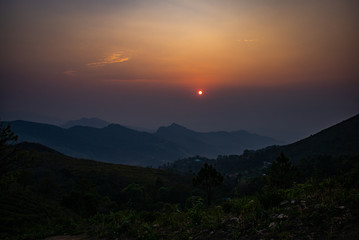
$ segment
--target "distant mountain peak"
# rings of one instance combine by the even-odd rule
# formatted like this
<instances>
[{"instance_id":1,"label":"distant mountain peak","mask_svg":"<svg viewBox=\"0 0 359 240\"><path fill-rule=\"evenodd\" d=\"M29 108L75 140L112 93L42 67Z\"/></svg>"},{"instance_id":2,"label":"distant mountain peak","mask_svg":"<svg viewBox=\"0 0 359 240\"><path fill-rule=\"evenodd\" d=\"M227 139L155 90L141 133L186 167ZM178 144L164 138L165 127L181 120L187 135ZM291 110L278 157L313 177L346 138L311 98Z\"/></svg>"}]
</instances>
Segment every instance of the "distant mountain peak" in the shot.
<instances>
[{"instance_id":1,"label":"distant mountain peak","mask_svg":"<svg viewBox=\"0 0 359 240\"><path fill-rule=\"evenodd\" d=\"M169 128L182 128L182 129L186 127L180 125L176 123L172 123L169 127L168 125Z\"/></svg>"},{"instance_id":2,"label":"distant mountain peak","mask_svg":"<svg viewBox=\"0 0 359 240\"><path fill-rule=\"evenodd\" d=\"M112 123L105 127L107 129L117 129L126 130L130 131L137 132L136 130L129 128L126 126L121 125L121 124Z\"/></svg>"},{"instance_id":3,"label":"distant mountain peak","mask_svg":"<svg viewBox=\"0 0 359 240\"><path fill-rule=\"evenodd\" d=\"M181 132L179 133L188 132L192 132L190 133L194 132L194 131L187 128L176 123L172 123L172 124L168 126L164 126L160 127L157 131L157 133L164 133L164 132L168 133Z\"/></svg>"},{"instance_id":4,"label":"distant mountain peak","mask_svg":"<svg viewBox=\"0 0 359 240\"><path fill-rule=\"evenodd\" d=\"M108 126L110 123L104 120L98 118L92 117L94 118L86 118L84 117L78 120L71 120L62 126L64 128L70 128L76 126L82 126L98 128L102 128Z\"/></svg>"}]
</instances>

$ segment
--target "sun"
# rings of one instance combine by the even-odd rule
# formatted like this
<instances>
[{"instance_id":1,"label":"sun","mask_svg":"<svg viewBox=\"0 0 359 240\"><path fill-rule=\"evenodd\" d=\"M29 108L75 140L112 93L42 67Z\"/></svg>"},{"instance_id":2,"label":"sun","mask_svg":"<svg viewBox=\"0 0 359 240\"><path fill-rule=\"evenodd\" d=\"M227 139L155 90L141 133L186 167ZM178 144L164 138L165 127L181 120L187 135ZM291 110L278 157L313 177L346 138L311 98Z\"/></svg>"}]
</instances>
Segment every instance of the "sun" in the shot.
<instances>
[{"instance_id":1,"label":"sun","mask_svg":"<svg viewBox=\"0 0 359 240\"><path fill-rule=\"evenodd\" d=\"M198 95L203 95L204 92L202 90L198 90Z\"/></svg>"}]
</instances>

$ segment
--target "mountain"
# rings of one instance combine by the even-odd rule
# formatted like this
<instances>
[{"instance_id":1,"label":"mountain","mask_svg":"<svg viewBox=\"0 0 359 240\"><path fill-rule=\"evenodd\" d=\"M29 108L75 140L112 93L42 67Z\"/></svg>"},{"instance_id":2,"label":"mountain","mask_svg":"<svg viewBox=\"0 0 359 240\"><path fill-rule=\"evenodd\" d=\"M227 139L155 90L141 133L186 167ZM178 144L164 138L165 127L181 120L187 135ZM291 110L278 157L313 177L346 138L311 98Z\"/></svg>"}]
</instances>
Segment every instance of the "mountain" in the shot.
<instances>
[{"instance_id":1,"label":"mountain","mask_svg":"<svg viewBox=\"0 0 359 240\"><path fill-rule=\"evenodd\" d=\"M276 146L271 146L257 150L245 150L242 155L220 156L216 159L196 158L198 157L183 159L176 161L169 166L166 166L177 172L184 172L188 171L195 172L199 170L203 164L203 162L207 162L213 165L223 173L238 172L253 172L248 174L251 175L259 174L268 163L272 162L283 152L293 163L297 164L302 160L308 160L322 156L334 157L359 155L359 114L357 115L319 132L309 137L288 145Z\"/></svg>"},{"instance_id":2,"label":"mountain","mask_svg":"<svg viewBox=\"0 0 359 240\"><path fill-rule=\"evenodd\" d=\"M337 156L342 155L359 154L359 114L358 114L333 126L323 130L309 137L295 143L284 146L283 149L288 155L294 158L295 155L298 156L296 159L303 158L308 156L324 154Z\"/></svg>"},{"instance_id":3,"label":"mountain","mask_svg":"<svg viewBox=\"0 0 359 240\"><path fill-rule=\"evenodd\" d=\"M49 115L40 114L32 112L0 112L0 117L1 121L9 121L20 120L36 122L50 124L58 126L61 126L66 123L66 120L56 117Z\"/></svg>"},{"instance_id":4,"label":"mountain","mask_svg":"<svg viewBox=\"0 0 359 240\"><path fill-rule=\"evenodd\" d=\"M91 159L107 162L120 163L132 165L152 166L156 166L171 159L176 160L174 159L186 156L179 147L175 144L159 138L149 133L135 131L117 124L112 124L103 128L97 128L77 126L66 129L51 125L24 121L5 122L5 124L10 124L12 129L19 137L19 141L25 141L39 143L45 145L65 154L76 157Z\"/></svg>"},{"instance_id":5,"label":"mountain","mask_svg":"<svg viewBox=\"0 0 359 240\"><path fill-rule=\"evenodd\" d=\"M242 131L232 132L221 132L199 133L185 128L176 124L166 127L160 127L156 133L141 132L116 124L111 124L102 128L98 128L83 126L75 126L67 129L47 124L43 124L18 120L19 121L3 122L11 125L12 129L19 137L19 141L25 141L39 143L52 148L60 152L74 157L91 159L100 161L145 166L158 166L166 162L171 162L183 158L195 155L201 155L209 157L214 157L224 154L239 154L245 149L255 149L276 143L275 140Z\"/></svg>"},{"instance_id":6,"label":"mountain","mask_svg":"<svg viewBox=\"0 0 359 240\"><path fill-rule=\"evenodd\" d=\"M300 160L309 158L314 156L325 155L331 156L352 155L359 154L359 114L332 126L306 138L291 144L278 147L274 147L266 149L258 150L254 158L258 158L258 154L262 155L260 158L265 155L267 160L272 161L282 152L292 160L292 162L298 163Z\"/></svg>"},{"instance_id":7,"label":"mountain","mask_svg":"<svg viewBox=\"0 0 359 240\"><path fill-rule=\"evenodd\" d=\"M71 120L65 123L62 127L64 128L68 128L76 126L84 126L98 128L102 128L107 126L111 124L110 123L104 120L97 118L82 118L78 120Z\"/></svg>"},{"instance_id":8,"label":"mountain","mask_svg":"<svg viewBox=\"0 0 359 240\"><path fill-rule=\"evenodd\" d=\"M66 184L72 185L75 182L88 177L98 189L105 190L112 193L106 193L106 195L110 195L114 194L118 196L119 190L132 183L137 183L143 185L151 185L155 184L157 178L162 178L164 184L188 184L188 180L179 175L177 175L158 169L118 164L100 162L92 160L74 158L63 154L45 146L37 143L22 142L16 145L16 151L19 153L27 153L22 156L32 159L19 159L21 167L30 171L37 177L50 176L59 181L58 184L72 190L73 186L66 186ZM103 184L110 184L112 187L104 187ZM189 181L189 188L191 188L191 181Z\"/></svg>"},{"instance_id":9,"label":"mountain","mask_svg":"<svg viewBox=\"0 0 359 240\"><path fill-rule=\"evenodd\" d=\"M208 157L217 157L218 155L233 154L241 154L246 149L259 149L270 145L279 144L280 142L271 138L250 133L244 130L229 132L222 131L202 133L191 130L174 123L167 127L160 127L155 134L155 135L159 137L175 143L183 147L185 151L188 155L200 155Z\"/></svg>"}]
</instances>

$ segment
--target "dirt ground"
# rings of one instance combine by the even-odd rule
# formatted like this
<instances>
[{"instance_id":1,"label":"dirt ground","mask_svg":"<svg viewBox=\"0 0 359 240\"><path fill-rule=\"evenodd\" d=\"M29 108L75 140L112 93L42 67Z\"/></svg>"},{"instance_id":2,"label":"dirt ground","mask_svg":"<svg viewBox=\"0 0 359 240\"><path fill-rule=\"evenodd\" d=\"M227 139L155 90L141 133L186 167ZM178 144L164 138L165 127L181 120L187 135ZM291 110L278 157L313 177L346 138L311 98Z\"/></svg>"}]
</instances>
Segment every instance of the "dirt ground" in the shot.
<instances>
[{"instance_id":1,"label":"dirt ground","mask_svg":"<svg viewBox=\"0 0 359 240\"><path fill-rule=\"evenodd\" d=\"M98 239L92 238L87 237L89 236L83 235L76 235L72 236L55 236L44 239L45 240L96 240Z\"/></svg>"},{"instance_id":2,"label":"dirt ground","mask_svg":"<svg viewBox=\"0 0 359 240\"><path fill-rule=\"evenodd\" d=\"M44 239L42 240L105 240L103 239L92 237L87 236L82 234L83 235L76 235L70 236L66 235L60 236L55 236ZM133 240L132 238L128 238L124 237L126 238L120 238L116 240Z\"/></svg>"}]
</instances>

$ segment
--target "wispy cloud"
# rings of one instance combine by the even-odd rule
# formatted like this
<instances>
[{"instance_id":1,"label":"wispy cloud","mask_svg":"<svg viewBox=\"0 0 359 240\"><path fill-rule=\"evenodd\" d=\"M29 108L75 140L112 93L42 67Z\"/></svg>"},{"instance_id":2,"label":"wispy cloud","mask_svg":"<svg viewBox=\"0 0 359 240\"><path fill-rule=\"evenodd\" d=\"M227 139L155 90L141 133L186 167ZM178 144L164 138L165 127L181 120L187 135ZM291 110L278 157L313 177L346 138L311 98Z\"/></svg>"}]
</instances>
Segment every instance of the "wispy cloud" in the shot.
<instances>
[{"instance_id":1,"label":"wispy cloud","mask_svg":"<svg viewBox=\"0 0 359 240\"><path fill-rule=\"evenodd\" d=\"M64 75L69 76L74 76L77 71L73 70L67 70L63 72Z\"/></svg>"},{"instance_id":2,"label":"wispy cloud","mask_svg":"<svg viewBox=\"0 0 359 240\"><path fill-rule=\"evenodd\" d=\"M241 40L236 40L237 42L244 43L253 43L258 41L254 39L243 39Z\"/></svg>"},{"instance_id":3,"label":"wispy cloud","mask_svg":"<svg viewBox=\"0 0 359 240\"><path fill-rule=\"evenodd\" d=\"M130 58L128 57L123 56L123 53L115 53L110 55L98 60L98 61L86 64L89 66L96 67L101 67L110 64L116 63L120 63L124 62L129 61Z\"/></svg>"}]
</instances>

